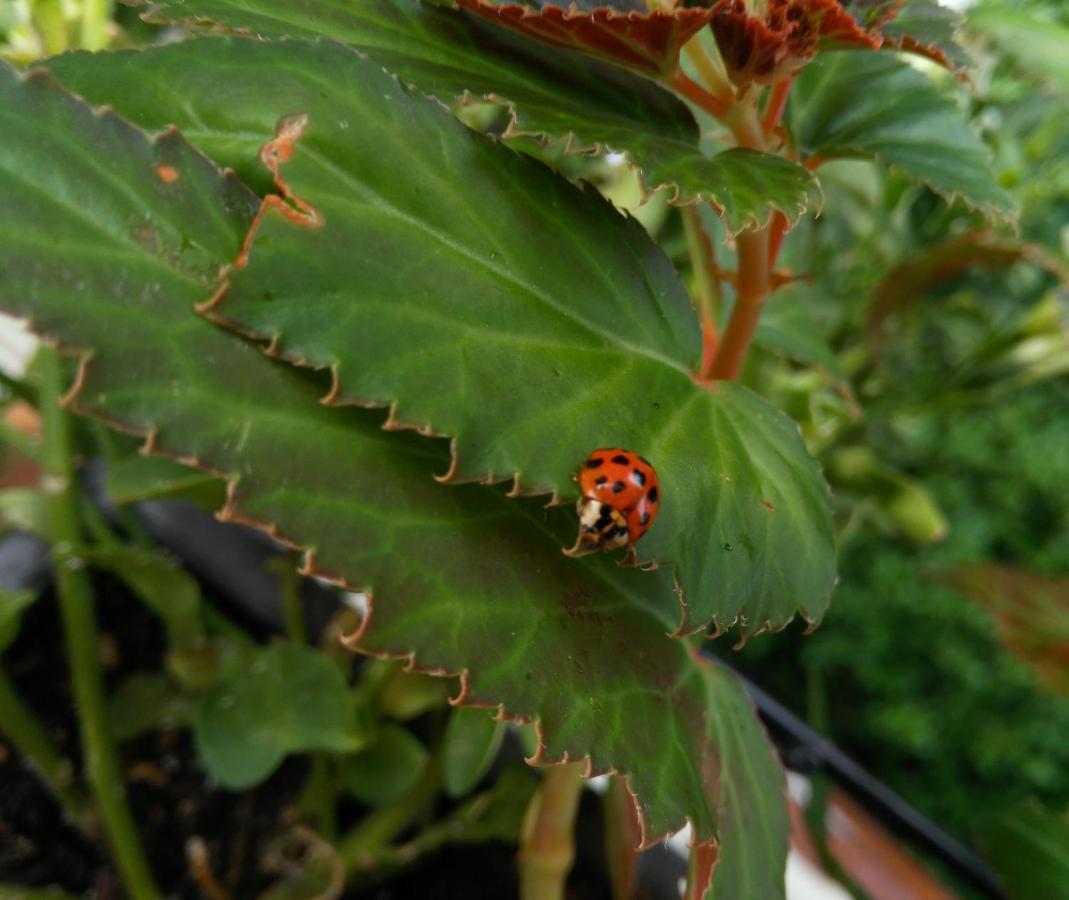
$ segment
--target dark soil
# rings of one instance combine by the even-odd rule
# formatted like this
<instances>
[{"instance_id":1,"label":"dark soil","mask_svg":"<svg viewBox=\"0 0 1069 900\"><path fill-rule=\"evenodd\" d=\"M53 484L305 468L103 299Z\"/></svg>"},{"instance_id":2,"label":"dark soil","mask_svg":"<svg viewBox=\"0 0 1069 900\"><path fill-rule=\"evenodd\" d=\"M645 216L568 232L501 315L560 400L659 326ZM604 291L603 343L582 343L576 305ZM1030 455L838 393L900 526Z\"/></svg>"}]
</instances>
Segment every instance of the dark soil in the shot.
<instances>
[{"instance_id":1,"label":"dark soil","mask_svg":"<svg viewBox=\"0 0 1069 900\"><path fill-rule=\"evenodd\" d=\"M149 734L122 744L121 753L130 803L158 882L170 898L203 898L187 862L187 841L199 837L209 851L211 869L221 886L236 900L255 897L279 877L264 869L269 847L294 819L292 809L308 769L302 759L289 759L266 783L239 794L216 788L200 769L188 731ZM73 894L115 900L125 895L106 853L65 821L56 802L14 749L0 741L0 883L30 887L54 886ZM25 615L20 636L4 655L2 665L62 752L82 766L62 634L54 597L48 592ZM382 885L346 893L353 900L420 898L427 900L506 900L517 895L514 845L495 844L473 847L448 847ZM103 577L96 580L98 615L109 691L134 672L160 669L165 637L157 620L116 581ZM609 900L610 893L602 865L600 818L596 796L584 796L579 839L579 858L569 882L569 896L581 900Z\"/></svg>"}]
</instances>

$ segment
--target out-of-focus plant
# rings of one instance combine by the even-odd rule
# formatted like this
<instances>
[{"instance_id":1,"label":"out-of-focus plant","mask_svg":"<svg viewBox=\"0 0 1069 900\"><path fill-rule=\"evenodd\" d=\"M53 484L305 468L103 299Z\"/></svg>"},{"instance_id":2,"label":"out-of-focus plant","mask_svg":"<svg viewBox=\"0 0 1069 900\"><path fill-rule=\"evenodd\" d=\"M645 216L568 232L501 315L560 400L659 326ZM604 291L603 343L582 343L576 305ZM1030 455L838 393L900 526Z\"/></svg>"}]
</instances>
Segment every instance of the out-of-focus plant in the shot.
<instances>
[{"instance_id":1,"label":"out-of-focus plant","mask_svg":"<svg viewBox=\"0 0 1069 900\"><path fill-rule=\"evenodd\" d=\"M826 201L844 214L811 222L785 248L785 260L814 279L791 287L791 299L804 305L813 332L827 337L819 380L803 370L787 371L770 355L785 352L781 342L765 341L769 357L759 375L799 420L826 465L843 525L842 579L831 627L802 641L790 635L747 648L746 667L799 710L806 710L805 673L816 673L826 696L831 735L934 818L967 839L987 834L990 814L1011 820L1028 797L1041 799L1060 818L1069 799L1069 761L1064 736L1069 726L1069 703L1048 692L1065 642L1056 588L1069 570L1069 297L1066 287L1069 258L1069 123L1064 115L1067 89L1055 59L1069 59L1062 4L980 4L969 12L966 48L976 61L971 112L996 150L996 171L1022 208L1018 231L996 230L900 177L861 161L821 167ZM995 621L946 584L948 580L995 611ZM1004 638L1024 664L999 646Z\"/></svg>"},{"instance_id":2,"label":"out-of-focus plant","mask_svg":"<svg viewBox=\"0 0 1069 900\"><path fill-rule=\"evenodd\" d=\"M6 0L0 7L0 58L24 63L72 49L99 50L109 46L117 32L112 16L112 0Z\"/></svg>"},{"instance_id":3,"label":"out-of-focus plant","mask_svg":"<svg viewBox=\"0 0 1069 900\"><path fill-rule=\"evenodd\" d=\"M301 569L367 595L368 610L346 641L355 650L460 681L452 719L425 744L387 714L427 695L407 687L394 697L398 663L372 662L356 676L306 647L291 594L287 643L219 652L202 664L171 654L167 670L191 695L188 712L204 767L233 788L259 783L290 753L311 754L304 811L345 879L389 871L450 835L451 821L425 822L439 789L464 795L493 757L501 732L478 707L537 726L531 760L548 765L518 829L521 894L529 900L562 897L583 775L612 772L610 841L617 892L627 894L630 852L689 821L694 830L688 896L782 898L787 831L782 775L739 685L695 653L702 636L737 628L739 639L822 616L835 578L835 512L847 547L870 525L923 543L941 540L949 522L923 481L890 451L921 420L1064 370L1057 255L1014 233L1017 206L961 108L969 57L956 41L956 17L932 3L818 0L581 6L404 0L167 0L149 16L209 35L139 52L58 55L27 76L0 71L0 160L20 175L3 186L0 302L80 360L65 406L143 438L143 454L170 458L228 482L220 517L261 527L298 549ZM215 635L191 589L166 605L135 578L145 557L86 544L76 507L70 422L58 407L64 357L49 349L42 392L52 542L90 748L104 763L88 777L131 895L153 896L154 887L122 802L88 644L94 632L84 566L112 567L153 604L175 646L196 655ZM627 449L587 465L614 473L587 526L629 545L621 567L603 554L566 559L575 513L521 498L578 499L575 473L596 446ZM1015 287L1003 310L981 309L968 284L979 261ZM341 790L371 807L365 819L339 835L334 815ZM637 222L573 179L588 174L621 206L654 194ZM642 539L612 497L643 495ZM500 801L497 793L455 806L461 827ZM825 481L789 415L837 489L831 510ZM627 471L632 450L657 469ZM916 639L933 653L954 653L922 633Z\"/></svg>"}]
</instances>

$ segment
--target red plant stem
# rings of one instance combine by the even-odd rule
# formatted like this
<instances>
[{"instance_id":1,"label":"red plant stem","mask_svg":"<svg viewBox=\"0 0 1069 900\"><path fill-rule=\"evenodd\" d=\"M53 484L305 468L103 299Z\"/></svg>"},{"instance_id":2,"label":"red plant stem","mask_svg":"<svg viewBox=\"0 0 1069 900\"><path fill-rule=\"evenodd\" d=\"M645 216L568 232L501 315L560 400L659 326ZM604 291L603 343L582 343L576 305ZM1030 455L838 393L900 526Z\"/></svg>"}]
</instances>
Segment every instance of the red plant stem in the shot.
<instances>
[{"instance_id":1,"label":"red plant stem","mask_svg":"<svg viewBox=\"0 0 1069 900\"><path fill-rule=\"evenodd\" d=\"M787 227L788 223L786 217L783 213L775 211L769 225L769 269L773 268L779 253L784 238L787 232Z\"/></svg>"},{"instance_id":2,"label":"red plant stem","mask_svg":"<svg viewBox=\"0 0 1069 900\"><path fill-rule=\"evenodd\" d=\"M719 855L717 845L704 844L693 847L690 852L686 888L683 900L704 900L711 885Z\"/></svg>"},{"instance_id":3,"label":"red plant stem","mask_svg":"<svg viewBox=\"0 0 1069 900\"><path fill-rule=\"evenodd\" d=\"M762 129L767 136L771 135L779 125L786 107L787 100L794 83L793 76L777 83L773 87L765 107L762 121ZM781 213L776 211L770 224L769 235L769 268L771 269L774 265L787 230L787 218Z\"/></svg>"},{"instance_id":4,"label":"red plant stem","mask_svg":"<svg viewBox=\"0 0 1069 900\"><path fill-rule=\"evenodd\" d=\"M782 117L790 91L793 85L793 77L776 83L773 87L766 104L762 120L762 128L766 135L771 134L778 126Z\"/></svg>"},{"instance_id":5,"label":"red plant stem","mask_svg":"<svg viewBox=\"0 0 1069 900\"><path fill-rule=\"evenodd\" d=\"M689 100L719 119L724 118L732 107L732 101L718 97L687 76L681 69L677 69L668 79L668 84Z\"/></svg>"},{"instance_id":6,"label":"red plant stem","mask_svg":"<svg viewBox=\"0 0 1069 900\"><path fill-rule=\"evenodd\" d=\"M702 359L698 374L699 380L707 380L719 340L719 332L716 324L720 306L719 276L716 270L715 254L710 240L694 207L684 207L681 212L689 253L697 284L696 305L702 332Z\"/></svg>"},{"instance_id":7,"label":"red plant stem","mask_svg":"<svg viewBox=\"0 0 1069 900\"><path fill-rule=\"evenodd\" d=\"M700 370L698 374L698 380L704 382L712 380L712 371L719 344L719 337L713 324L703 322L701 326L702 334L702 356Z\"/></svg>"},{"instance_id":8,"label":"red plant stem","mask_svg":"<svg viewBox=\"0 0 1069 900\"><path fill-rule=\"evenodd\" d=\"M769 230L765 228L741 233L736 239L739 261L739 284L735 307L723 336L710 373L711 380L735 380L740 373L752 340L770 285L769 254Z\"/></svg>"}]
</instances>

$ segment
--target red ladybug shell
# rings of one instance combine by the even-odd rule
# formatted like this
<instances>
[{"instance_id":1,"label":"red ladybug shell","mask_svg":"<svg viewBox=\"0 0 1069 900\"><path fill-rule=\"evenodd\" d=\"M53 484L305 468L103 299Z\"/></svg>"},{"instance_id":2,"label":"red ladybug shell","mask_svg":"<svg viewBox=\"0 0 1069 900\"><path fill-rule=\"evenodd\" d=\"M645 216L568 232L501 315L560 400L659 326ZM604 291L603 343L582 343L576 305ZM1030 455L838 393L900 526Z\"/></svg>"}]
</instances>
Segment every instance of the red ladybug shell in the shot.
<instances>
[{"instance_id":1,"label":"red ladybug shell","mask_svg":"<svg viewBox=\"0 0 1069 900\"><path fill-rule=\"evenodd\" d=\"M589 545L587 552L635 544L653 524L659 505L659 479L652 465L645 459L632 452L618 448L602 448L594 451L587 458L577 477L583 498L580 502L581 530L577 551L584 545Z\"/></svg>"}]
</instances>

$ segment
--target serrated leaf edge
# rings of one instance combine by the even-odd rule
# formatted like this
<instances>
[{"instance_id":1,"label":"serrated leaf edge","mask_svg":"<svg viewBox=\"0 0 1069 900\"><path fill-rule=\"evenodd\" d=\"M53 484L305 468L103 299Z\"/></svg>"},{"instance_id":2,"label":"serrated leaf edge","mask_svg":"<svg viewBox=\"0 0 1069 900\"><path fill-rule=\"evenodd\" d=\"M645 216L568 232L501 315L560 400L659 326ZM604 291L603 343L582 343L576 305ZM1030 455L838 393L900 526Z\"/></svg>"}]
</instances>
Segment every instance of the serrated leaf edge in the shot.
<instances>
[{"instance_id":1,"label":"serrated leaf edge","mask_svg":"<svg viewBox=\"0 0 1069 900\"><path fill-rule=\"evenodd\" d=\"M397 413L401 401L376 402L357 397L342 396L340 382L340 363L324 366L317 365L298 355L280 349L282 333L268 334L249 329L225 315L218 309L230 287L229 273L246 265L253 240L262 219L273 208L297 226L316 228L322 224L322 217L313 206L293 192L281 174L281 165L292 156L308 122L307 114L293 113L279 121L275 137L261 148L260 159L270 172L280 193L265 196L251 224L238 259L222 273L220 287L208 300L196 305L196 311L207 319L256 343L268 357L302 368L330 371L331 387L319 402L326 406L387 409L387 417L381 428L386 431L414 431L422 436L449 440L450 463L446 472L433 476L441 485L474 483L488 486L513 481L506 495L510 498L548 496L547 507L560 505L563 500L555 487L524 486L519 471L499 478L491 471L458 479L459 456L457 437L426 424L401 420ZM679 620L674 630L666 633L673 638L681 638L713 625L712 639L721 636L739 623L741 618L738 614L725 623L717 615L696 625L691 620L685 592L679 576L679 564L668 562L679 607ZM837 577L816 614L800 608L777 626L768 617L751 629L748 622L742 627L735 649L741 649L752 636L784 630L799 614L807 624L807 634L820 625ZM639 559L632 549L616 563L623 567L654 571L663 564L654 558ZM717 389L714 383L700 386L711 393ZM822 479L828 496L831 492L826 479Z\"/></svg>"},{"instance_id":2,"label":"serrated leaf edge","mask_svg":"<svg viewBox=\"0 0 1069 900\"><path fill-rule=\"evenodd\" d=\"M468 666L455 673L439 666L424 666L418 663L416 653L372 653L359 647L359 642L373 620L374 592L354 584L341 577L317 568L313 549L288 536L274 523L245 514L239 508L237 493L242 476L219 469L195 456L161 448L158 443L159 428L140 428L78 402L95 354L92 349L66 343L38 330L30 316L18 317L45 342L76 361L76 372L70 386L59 400L60 406L69 411L101 422L114 430L143 439L139 454L170 459L190 468L207 473L226 482L226 502L215 515L219 521L242 524L259 530L281 544L300 553L300 563L297 570L301 575L320 578L347 591L366 594L368 605L367 613L356 630L342 640L349 649L369 655L404 661L404 669L436 677L459 678L461 687L457 696L449 699L450 705L497 709L496 718L521 724L533 723L538 741L536 753L526 761L531 765L553 765L585 761L584 778L613 773L622 779L635 807L640 829L640 849L647 849L675 832L670 830L660 834L647 834L645 818L637 795L632 789L629 775L614 768L595 770L591 754L586 754L572 759L566 752L559 760L545 757L545 743L538 717L509 712L504 703L488 703L469 699ZM106 106L94 107L79 98L97 116L114 118L118 123L145 138L152 147L177 138L193 153L209 163L226 179L241 183L230 169L220 169L207 157L186 141L174 126L154 135L147 135ZM25 74L15 73L20 81L47 80L63 95L75 97L46 70L35 69ZM719 844L714 834L704 840L693 840L691 847L711 847ZM299 123L299 118L290 117L290 136ZM694 824L689 816L679 828ZM712 742L707 733L702 735L703 744ZM703 663L691 647L699 665Z\"/></svg>"},{"instance_id":3,"label":"serrated leaf edge","mask_svg":"<svg viewBox=\"0 0 1069 900\"><path fill-rule=\"evenodd\" d=\"M339 44L360 56L373 62L411 91L435 101L451 111L456 107L468 107L484 102L496 104L507 111L509 119L501 139L531 138L544 147L563 144L562 154L599 157L615 153L622 155L629 170L636 174L640 191L640 205L662 191L671 192L666 202L676 207L693 206L708 203L722 220L728 237L733 238L744 230L766 228L777 211L785 216L791 228L810 210L818 216L822 209L822 193L819 178L809 171L802 200L791 209L775 202L766 203L768 211L763 219L750 215L734 225L727 219L724 208L716 199L714 189L704 189L685 194L677 181L665 181L650 185L643 164L636 161L631 151L614 147L604 142L581 139L574 130L559 133L521 127L522 111L519 104L493 91L482 93L467 91L442 97L402 77L352 45L323 36L312 39L290 37L274 38L260 34L254 28L228 25L205 16L175 17L162 12L165 7L159 3L149 2L141 18L152 24L195 26L209 33L269 42L293 40ZM687 149L706 161L716 159L706 155L696 146Z\"/></svg>"}]
</instances>

